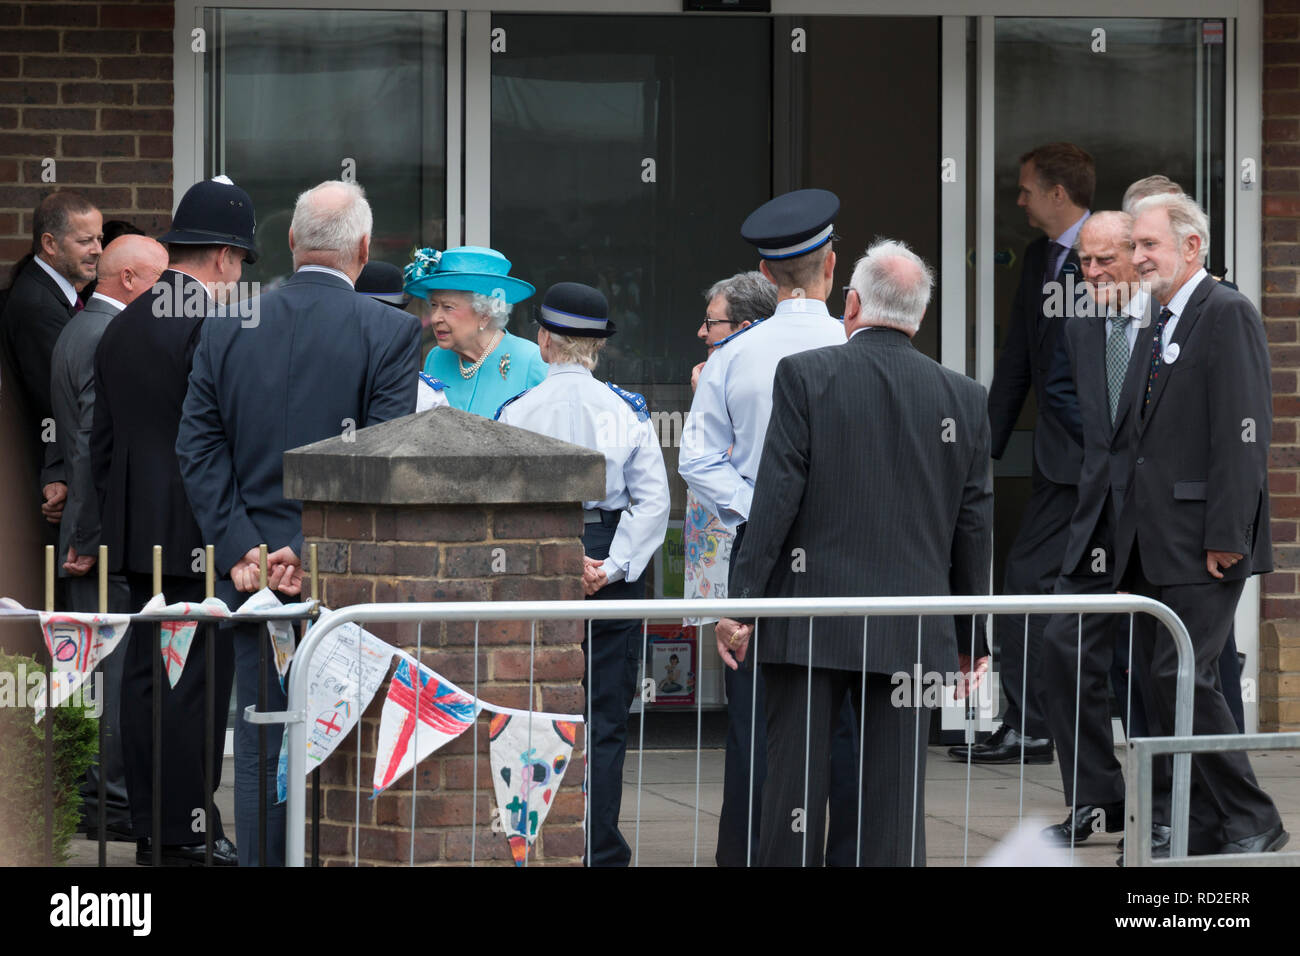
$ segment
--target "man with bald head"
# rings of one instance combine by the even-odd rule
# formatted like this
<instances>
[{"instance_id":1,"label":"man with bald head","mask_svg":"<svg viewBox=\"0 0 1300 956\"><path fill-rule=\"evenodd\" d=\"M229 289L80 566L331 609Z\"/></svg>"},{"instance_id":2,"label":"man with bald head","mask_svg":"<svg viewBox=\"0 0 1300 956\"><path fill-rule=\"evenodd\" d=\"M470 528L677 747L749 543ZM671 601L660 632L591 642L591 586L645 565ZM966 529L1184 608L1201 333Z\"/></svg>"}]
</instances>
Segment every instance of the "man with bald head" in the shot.
<instances>
[{"instance_id":1,"label":"man with bald head","mask_svg":"<svg viewBox=\"0 0 1300 956\"><path fill-rule=\"evenodd\" d=\"M61 576L67 577L65 607L71 611L98 611L97 575L92 573L100 540L100 510L91 467L89 445L94 416L94 356L101 337L109 323L122 309L155 283L167 265L167 250L157 241L137 235L124 235L107 245L98 259L96 290L62 329L53 348L50 373L50 398L64 459L67 493L59 533ZM102 772L105 779L106 831L129 839L131 830L120 738L119 706L124 654L109 655L102 667L104 742L98 766L89 768L83 789L85 817L92 831L98 830L98 775ZM126 578L115 574L110 578L108 611L131 612Z\"/></svg>"},{"instance_id":2,"label":"man with bald head","mask_svg":"<svg viewBox=\"0 0 1300 956\"><path fill-rule=\"evenodd\" d=\"M100 534L99 509L89 458L89 443L94 411L94 353L108 323L128 304L154 285L168 264L167 251L158 241L138 235L124 235L108 245L98 260L96 289L83 309L67 323L54 345L51 366L51 401L66 463L68 491L60 532L60 552L63 572L77 579L69 586L70 610L97 611L95 582L87 575L95 563Z\"/></svg>"},{"instance_id":3,"label":"man with bald head","mask_svg":"<svg viewBox=\"0 0 1300 956\"><path fill-rule=\"evenodd\" d=\"M1058 594L1104 594L1113 592L1115 518L1129 480L1128 427L1133 395L1143 382L1142 361L1132 359L1139 329L1150 323L1148 296L1139 289L1132 257L1132 217L1123 211L1095 212L1078 231L1077 250L1087 298L1077 300L1064 328L1064 344L1046 388L1049 408L1063 421L1084 452L1079 478L1077 503L1070 520L1061 571L1053 591ZM1106 683L1118 639L1127 643L1127 627L1118 630L1123 619L1107 615L1085 615L1080 633L1077 615L1052 617L1045 630L1041 673L1045 716L1060 753L1059 766L1070 817L1043 832L1052 841L1065 845L1084 842L1093 832L1121 830L1123 825L1124 781L1114 751ZM1076 685L1078 689L1078 738L1075 742Z\"/></svg>"}]
</instances>

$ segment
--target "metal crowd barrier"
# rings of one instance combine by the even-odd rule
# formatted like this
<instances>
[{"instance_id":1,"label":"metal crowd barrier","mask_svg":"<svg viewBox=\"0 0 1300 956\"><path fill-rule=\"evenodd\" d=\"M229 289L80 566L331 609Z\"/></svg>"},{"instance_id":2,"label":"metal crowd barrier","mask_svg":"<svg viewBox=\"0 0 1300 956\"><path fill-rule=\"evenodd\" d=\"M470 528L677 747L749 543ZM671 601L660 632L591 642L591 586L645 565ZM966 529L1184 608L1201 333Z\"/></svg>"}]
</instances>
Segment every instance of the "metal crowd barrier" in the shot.
<instances>
[{"instance_id":1,"label":"metal crowd barrier","mask_svg":"<svg viewBox=\"0 0 1300 956\"><path fill-rule=\"evenodd\" d=\"M1127 780L1136 801L1136 811L1127 813L1125 846L1134 838L1135 827L1137 834L1150 834L1152 821L1151 795L1153 783L1152 761L1155 756L1169 754L1190 758L1191 753L1228 752L1246 750L1273 750L1300 749L1300 732L1288 733L1269 733L1190 736L1179 735L1161 738L1135 738L1129 741L1126 762ZM1189 856L1174 854L1169 858L1152 859L1149 836L1132 844L1137 850L1134 865L1163 867L1216 866L1300 866L1300 851L1241 854L1224 854Z\"/></svg>"},{"instance_id":2,"label":"metal crowd barrier","mask_svg":"<svg viewBox=\"0 0 1300 956\"><path fill-rule=\"evenodd\" d=\"M162 864L162 693L161 625L168 622L196 621L205 639L204 822L205 843L204 866L212 866L214 845L213 771L217 756L214 751L215 725L215 638L226 619L216 620L197 613L110 613L108 606L108 548L100 545L96 565L99 582L99 612L73 612L112 614L129 618L130 626L152 625L151 717L152 760L151 773L151 866ZM53 865L54 779L53 727L55 711L51 696L52 656L44 647L46 708L44 723L43 811L44 823L44 857L46 865ZM98 867L107 867L107 785L102 759L104 748L104 721L99 719L97 758L99 762L97 803ZM53 546L45 547L45 612L54 613L55 554ZM266 785L259 787L258 836L260 865L265 866L267 833ZM259 642L259 671L258 708L267 707L267 641ZM319 617L318 607L306 614L261 614L255 622L288 621L302 625ZM214 597L214 547L205 546L205 598ZM309 553L310 599L316 602L318 593L317 545L311 544ZM162 548L153 547L153 594L162 593ZM5 614L5 621L41 621L38 611ZM265 768L266 756L265 728L258 728L258 766ZM260 545L260 586L266 588L268 547ZM113 653L127 653L125 638Z\"/></svg>"},{"instance_id":3,"label":"metal crowd barrier","mask_svg":"<svg viewBox=\"0 0 1300 956\"><path fill-rule=\"evenodd\" d=\"M642 660L645 660L648 621L690 617L757 618L749 653L756 655L763 618L810 618L810 635L815 620L828 617L864 617L863 649L872 617L917 617L917 659L920 663L921 617L934 616L1018 614L1041 614L1091 614L1148 614L1167 629L1176 644L1177 666L1174 730L1177 738L1191 738L1193 714L1194 659L1191 641L1183 622L1164 604L1138 595L1103 595L883 597L794 599L478 602L363 604L326 612L309 630L295 654L289 680L287 711L280 713L246 713L245 720L286 724L288 776L286 862L290 867L305 865L307 697L312 656L327 634L345 623L475 622L473 698L478 699L479 622L525 620L533 623L531 652L535 653L536 621L586 620L589 642L591 620L640 619L643 624ZM1187 855L1191 757L1186 748L1174 755L1172 798L1172 856ZM1150 780L1137 806L1131 798L1126 809L1129 832L1125 847L1146 848L1137 859L1150 860ZM646 715L643 707L640 722L641 746L637 769L636 841L633 866L640 860L640 808ZM695 839L693 863L698 864L701 695L697 692ZM361 779L358 768L355 862L359 861ZM473 806L478 804L478 749L476 737ZM477 819L473 821L470 866L476 862ZM967 760L967 837L969 841L970 765ZM970 656L974 659L976 617L972 617ZM534 682L530 665L529 704L532 709ZM422 630L417 628L417 660L422 650ZM753 796L751 732L750 812ZM1240 747L1257 738L1233 738ZM319 840L319 817L314 813L314 833ZM412 807L416 796L418 773L412 783ZM1133 830L1140 813L1148 824ZM410 863L414 864L414 834L412 830ZM361 721L357 721L359 769ZM1023 812L1023 766L1021 762L1021 796ZM702 642L697 640L697 653L703 658ZM313 864L319 855L313 847Z\"/></svg>"}]
</instances>

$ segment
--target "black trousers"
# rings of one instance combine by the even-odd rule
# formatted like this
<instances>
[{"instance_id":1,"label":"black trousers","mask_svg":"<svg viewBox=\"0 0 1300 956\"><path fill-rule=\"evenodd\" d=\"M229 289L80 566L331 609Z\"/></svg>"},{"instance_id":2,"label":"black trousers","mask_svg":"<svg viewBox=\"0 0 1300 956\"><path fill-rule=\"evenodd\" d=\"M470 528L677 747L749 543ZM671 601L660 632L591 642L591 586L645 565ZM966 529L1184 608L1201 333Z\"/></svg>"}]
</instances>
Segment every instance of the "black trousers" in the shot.
<instances>
[{"instance_id":1,"label":"black trousers","mask_svg":"<svg viewBox=\"0 0 1300 956\"><path fill-rule=\"evenodd\" d=\"M588 812L590 833L586 861L588 866L628 866L632 851L619 828L630 704L635 694L643 642L642 621L630 619L590 622L590 643L584 637L583 646L586 662L583 685L587 695L588 725ZM602 524L589 524L583 537L585 555L600 561L607 557L617 518ZM607 585L587 600L636 600L644 596L644 580L633 582L621 581Z\"/></svg>"},{"instance_id":2,"label":"black trousers","mask_svg":"<svg viewBox=\"0 0 1300 956\"><path fill-rule=\"evenodd\" d=\"M1195 684L1193 708L1193 733L1197 735L1232 734L1238 731L1220 682L1219 662L1245 580L1166 586L1153 585L1144 575L1136 542L1125 579L1131 591L1166 603L1188 628L1195 657ZM1213 852L1226 843L1262 833L1281 821L1275 805L1259 786L1244 751L1192 755L1192 776L1189 851ZM1137 617L1132 661L1143 696L1152 736L1173 735L1177 661L1177 652L1171 635L1147 616ZM1173 757L1155 757L1153 771L1153 819L1159 824L1169 824Z\"/></svg>"},{"instance_id":3,"label":"black trousers","mask_svg":"<svg viewBox=\"0 0 1300 956\"><path fill-rule=\"evenodd\" d=\"M162 701L162 842L167 845L200 843L205 840L204 713L207 627L199 625L180 680L171 688L164 668L160 678ZM152 671L154 657L160 654L156 624L132 625L125 650L121 706L123 754L134 837L149 838L152 832L153 690ZM229 641L217 639L215 658L214 688L212 793L220 783L226 724L233 676L233 650ZM201 601L204 595L202 580L168 576L163 578L163 592L168 602ZM153 595L150 575L127 574L133 608L140 609ZM214 805L214 839L225 837L220 815Z\"/></svg>"},{"instance_id":4,"label":"black trousers","mask_svg":"<svg viewBox=\"0 0 1300 956\"><path fill-rule=\"evenodd\" d=\"M1043 477L1035 466L1031 496L1023 514L1019 530L1006 559L1003 594L1052 594L1059 575L1068 538L1070 520L1077 502L1077 486L1057 484ZM1030 738L1048 738L1050 734L1043 703L1040 656L1048 615L1030 615L1028 619L1028 652L1026 657L1024 616L1004 615L995 616L995 633L998 641L999 681L1006 700L1001 722L1020 733L1023 718L1024 734Z\"/></svg>"},{"instance_id":5,"label":"black trousers","mask_svg":"<svg viewBox=\"0 0 1300 956\"><path fill-rule=\"evenodd\" d=\"M1119 642L1127 657L1129 632L1128 615L1053 615L1045 629L1042 656L1043 703L1051 737L1055 741L1067 805L1085 805L1093 805L1123 802L1125 792L1122 771L1115 754L1109 703L1109 678ZM1103 572L1096 574L1062 575L1056 583L1055 594L1114 594L1112 574ZM1078 702L1077 791L1075 785L1075 765L1076 697ZM1126 695L1116 688L1118 698L1123 708Z\"/></svg>"},{"instance_id":6,"label":"black trousers","mask_svg":"<svg viewBox=\"0 0 1300 956\"><path fill-rule=\"evenodd\" d=\"M821 866L825 857L826 809L829 796L833 739L846 696L856 721L862 719L862 672L812 668L809 698L809 669L800 665L760 664L767 691L768 775L764 790L759 863L765 866ZM869 673L866 680L865 715L860 777L856 765L852 772L862 796L861 864L867 866L923 865L925 861L925 763L931 713L929 707L894 707L890 675Z\"/></svg>"},{"instance_id":7,"label":"black trousers","mask_svg":"<svg viewBox=\"0 0 1300 956\"><path fill-rule=\"evenodd\" d=\"M96 692L103 691L102 709L100 717L102 728L102 749L88 769L81 787L83 822L91 830L98 829L99 779L104 776L106 826L109 830L130 833L131 823L122 750L120 715L121 687L128 646L120 645L98 668ZM69 610L89 613L98 612L98 568L94 567L87 575L67 577L66 584ZM129 613L141 609L130 605L130 592L124 577L110 574L108 585L108 608L111 613Z\"/></svg>"}]
</instances>

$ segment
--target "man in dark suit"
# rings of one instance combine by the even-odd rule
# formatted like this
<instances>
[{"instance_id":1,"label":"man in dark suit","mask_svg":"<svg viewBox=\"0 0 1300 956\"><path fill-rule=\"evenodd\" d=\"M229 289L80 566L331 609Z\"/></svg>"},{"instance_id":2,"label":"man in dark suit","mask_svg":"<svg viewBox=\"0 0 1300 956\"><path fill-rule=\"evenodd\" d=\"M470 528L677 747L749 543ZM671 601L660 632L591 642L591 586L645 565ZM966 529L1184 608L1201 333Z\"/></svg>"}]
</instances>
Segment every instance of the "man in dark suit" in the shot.
<instances>
[{"instance_id":1,"label":"man in dark suit","mask_svg":"<svg viewBox=\"0 0 1300 956\"><path fill-rule=\"evenodd\" d=\"M269 586L289 596L301 591L301 504L282 495L284 451L408 414L415 411L419 367L419 324L416 318L352 290L368 258L373 216L360 186L336 181L323 183L298 197L288 238L297 271L278 289L254 299L252 320L218 319L206 322L195 359L176 446L186 489L206 538L215 544L220 597L236 608L247 592L258 590L258 546L265 542L272 551ZM282 733L278 727L267 732L266 762L258 768L257 729L240 718L236 728L236 813L241 866L259 864L257 836L258 775L268 796L267 865L284 864L284 806L275 807L275 769ZM268 641L265 625L234 627L238 713L257 702L260 681L267 680L269 710L283 710L287 704L270 660L266 671L259 674L259 642Z\"/></svg>"},{"instance_id":2,"label":"man in dark suit","mask_svg":"<svg viewBox=\"0 0 1300 956\"><path fill-rule=\"evenodd\" d=\"M154 240L132 234L105 246L97 266L96 291L88 297L84 308L73 316L61 332L53 350L51 369L51 402L64 456L68 491L60 528L61 571L67 577L66 610L88 612L99 610L98 575L92 575L100 541L99 505L92 473L89 448L94 408L94 356L104 329L120 311L155 283L167 265L166 249ZM105 774L106 829L121 837L130 838L131 830L120 735L120 692L125 654L114 653L103 662L103 747L96 765L90 766L83 789L84 817L88 832L98 832L98 773ZM117 574L109 579L107 611L131 612L127 581Z\"/></svg>"},{"instance_id":3,"label":"man in dark suit","mask_svg":"<svg viewBox=\"0 0 1300 956\"><path fill-rule=\"evenodd\" d=\"M126 573L133 608L140 609L152 596L152 547L162 546L163 593L169 602L203 600L203 538L186 497L174 448L193 357L207 313L229 295L241 276L243 261L255 259L253 206L246 192L223 178L196 183L179 202L170 231L160 239L168 245L169 265L156 284L113 318L103 333L95 357L95 404L90 453L100 505L103 543L109 547L109 571ZM201 627L195 635L182 675L174 688L163 680L163 862L189 865L203 861L203 821L196 821L195 811L204 807L204 708L207 628ZM137 841L151 834L153 656L159 653L153 626L132 627L125 653L121 716L130 805ZM219 783L226 716L233 673L233 657L227 642L218 640L216 650L213 782ZM212 821L217 864L235 865L235 848L225 838L219 817ZM137 862L148 863L152 855L138 843Z\"/></svg>"},{"instance_id":4,"label":"man in dark suit","mask_svg":"<svg viewBox=\"0 0 1300 956\"><path fill-rule=\"evenodd\" d=\"M4 383L8 399L17 398L24 409L24 429L30 440L25 451L32 458L34 472L39 472L42 512L50 525L58 525L68 492L59 448L50 397L50 368L54 345L66 323L85 304L77 290L93 280L102 247L102 216L95 206L78 193L64 190L44 198L33 213L33 257L17 275L0 314L0 344L14 381ZM57 534L50 528L50 543L57 543Z\"/></svg>"},{"instance_id":5,"label":"man in dark suit","mask_svg":"<svg viewBox=\"0 0 1300 956\"><path fill-rule=\"evenodd\" d=\"M1018 205L1024 207L1029 224L1046 234L1026 247L1018 290L989 393L988 410L992 432L992 458L1002 458L1031 387L1037 400L1038 413L1034 430L1032 493L1021 519L1019 531L1005 561L1004 594L1049 594L1054 589L1074 507L1083 450L1059 417L1046 406L1044 389L1065 321L1063 304L1079 268L1073 245L1088 212L1095 185L1093 157L1072 143L1049 143L1021 156ZM998 643L1000 683L1006 699L1001 728L984 743L970 747L970 760L981 763L1019 762L1050 763L1053 750L1040 696L1039 657L1046 616L1030 615L1027 647L1024 619L1001 614L994 619ZM969 748L962 746L949 749L951 758L966 761Z\"/></svg>"},{"instance_id":6,"label":"man in dark suit","mask_svg":"<svg viewBox=\"0 0 1300 956\"><path fill-rule=\"evenodd\" d=\"M1195 654L1194 734L1231 734L1237 730L1221 687L1217 664L1247 577L1272 570L1267 478L1271 417L1270 365L1263 324L1248 299L1216 281L1203 268L1208 242L1208 220L1195 201L1183 194L1150 196L1135 207L1134 266L1161 308L1155 324L1136 344L1148 373L1128 415L1133 473L1116 528L1116 579L1121 589L1153 597L1169 606L1187 626ZM1190 853L1274 852L1289 839L1275 806L1258 785L1244 751L1193 755ZM1153 735L1173 733L1177 656L1172 638L1142 615L1135 626L1134 663ZM1154 840L1157 855L1168 855L1171 758L1155 759Z\"/></svg>"},{"instance_id":7,"label":"man in dark suit","mask_svg":"<svg viewBox=\"0 0 1300 956\"><path fill-rule=\"evenodd\" d=\"M901 243L878 241L856 266L843 317L849 342L784 357L776 369L773 404L746 534L733 561L733 597L976 594L988 592L992 498L988 465L989 431L983 387L918 353L911 344L929 300L933 276L924 262ZM894 618L851 619L774 619L759 623L756 651L767 693L768 773L763 795L760 858L762 865L819 865L823 858L830 746L834 721L847 692L860 721L864 714L862 863L872 865L924 864L924 765L934 687L913 686L900 707L894 690L919 667L928 675L970 671L970 663L952 617L924 617L920 652L915 620ZM719 637L743 661L753 628L724 618L717 626ZM880 474L899 476L882 484Z\"/></svg>"},{"instance_id":8,"label":"man in dark suit","mask_svg":"<svg viewBox=\"0 0 1300 956\"><path fill-rule=\"evenodd\" d=\"M1145 366L1133 348L1141 327L1151 324L1150 298L1139 290L1132 260L1132 218L1124 212L1106 211L1093 214L1079 231L1078 248L1086 298L1072 299L1057 367L1046 387L1048 408L1060 415L1084 449L1077 504L1071 519L1056 594L1103 594L1113 592L1115 518L1129 480L1128 427L1132 396L1144 383ZM1123 829L1124 779L1114 753L1107 678L1119 643L1127 660L1128 616L1094 615L1077 615L1052 616L1044 634L1042 656L1043 699L1051 735L1060 750L1060 771L1070 815L1063 823L1045 829L1044 835L1061 844L1082 843L1098 829L1113 832ZM1128 694L1116 688L1122 707Z\"/></svg>"}]
</instances>

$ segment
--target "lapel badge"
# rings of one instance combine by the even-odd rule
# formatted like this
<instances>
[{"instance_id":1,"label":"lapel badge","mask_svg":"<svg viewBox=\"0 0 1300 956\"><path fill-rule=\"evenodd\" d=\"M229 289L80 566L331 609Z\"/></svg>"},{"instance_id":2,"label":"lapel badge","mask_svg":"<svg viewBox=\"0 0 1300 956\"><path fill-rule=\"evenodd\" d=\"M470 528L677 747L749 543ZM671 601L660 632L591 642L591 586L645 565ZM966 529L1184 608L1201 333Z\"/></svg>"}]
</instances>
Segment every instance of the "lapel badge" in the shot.
<instances>
[{"instance_id":1,"label":"lapel badge","mask_svg":"<svg viewBox=\"0 0 1300 956\"><path fill-rule=\"evenodd\" d=\"M1171 343L1165 348L1162 359L1165 364L1173 364L1177 361L1180 354L1180 348L1178 343Z\"/></svg>"}]
</instances>

